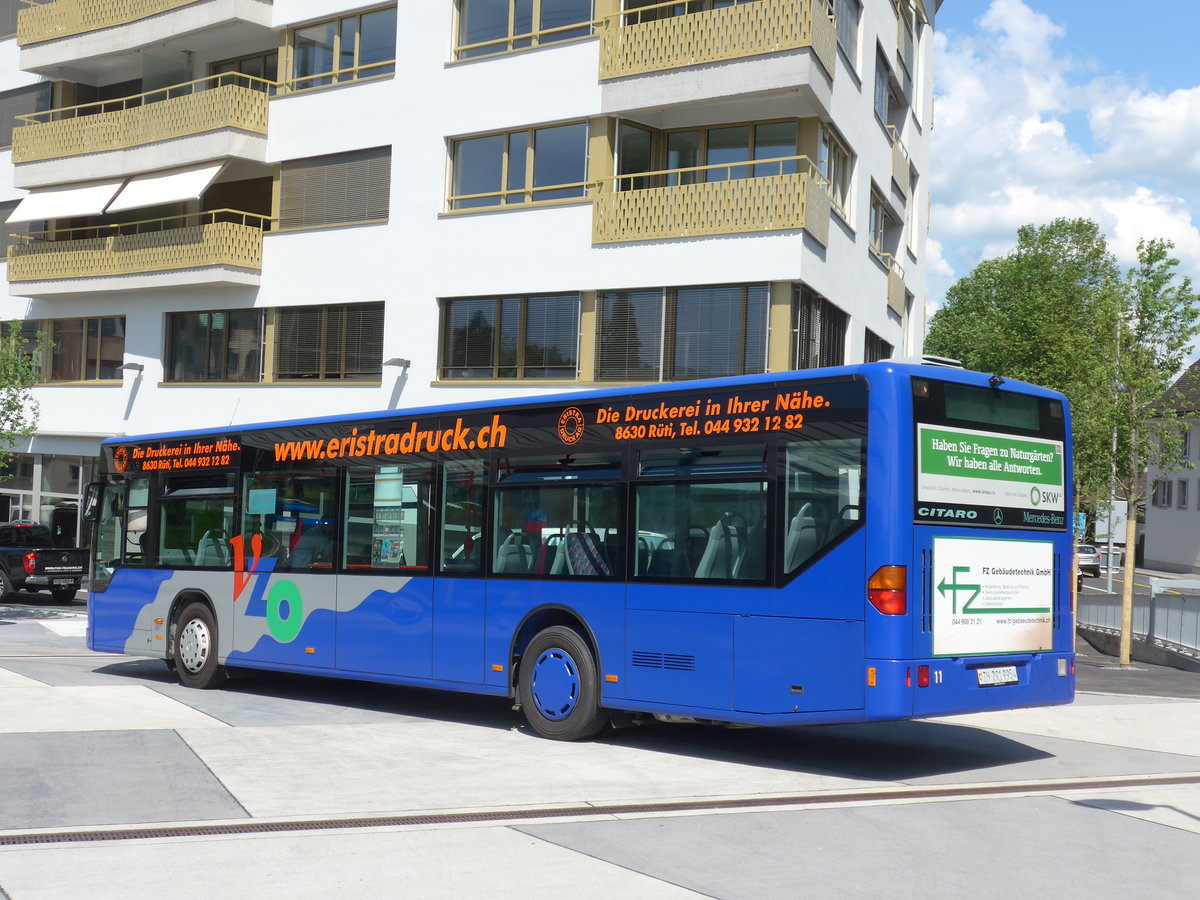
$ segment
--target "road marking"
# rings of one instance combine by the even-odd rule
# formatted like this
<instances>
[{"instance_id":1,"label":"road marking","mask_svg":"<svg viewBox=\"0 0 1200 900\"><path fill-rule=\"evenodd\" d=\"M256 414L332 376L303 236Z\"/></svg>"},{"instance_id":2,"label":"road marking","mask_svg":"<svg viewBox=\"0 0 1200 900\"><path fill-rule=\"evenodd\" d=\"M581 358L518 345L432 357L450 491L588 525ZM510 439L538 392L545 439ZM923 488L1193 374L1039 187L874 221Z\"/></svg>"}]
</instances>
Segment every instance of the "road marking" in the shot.
<instances>
[{"instance_id":1,"label":"road marking","mask_svg":"<svg viewBox=\"0 0 1200 900\"><path fill-rule=\"evenodd\" d=\"M184 837L216 837L254 834L349 830L459 824L525 824L541 820L616 818L628 816L653 816L665 813L694 813L737 812L770 809L818 808L839 805L869 805L883 803L977 799L999 796L1028 797L1087 791L1190 785L1200 785L1200 773L1183 773L1174 775L1094 777L1056 781L1018 782L919 787L891 786L868 790L832 791L799 795L732 797L646 803L603 804L499 810L489 810L325 819L292 819L193 824L0 833L0 846L141 840Z\"/></svg>"}]
</instances>

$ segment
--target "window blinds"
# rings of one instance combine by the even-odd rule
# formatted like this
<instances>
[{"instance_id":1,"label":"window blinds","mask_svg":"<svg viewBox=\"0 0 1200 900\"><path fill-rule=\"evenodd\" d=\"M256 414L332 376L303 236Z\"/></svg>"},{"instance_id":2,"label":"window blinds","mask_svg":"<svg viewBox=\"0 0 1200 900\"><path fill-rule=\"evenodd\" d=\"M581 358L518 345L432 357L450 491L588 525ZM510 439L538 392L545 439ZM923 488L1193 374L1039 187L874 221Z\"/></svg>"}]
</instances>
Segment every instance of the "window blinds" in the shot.
<instances>
[{"instance_id":1,"label":"window blinds","mask_svg":"<svg viewBox=\"0 0 1200 900\"><path fill-rule=\"evenodd\" d=\"M387 220L390 195L391 147L380 147L345 153L284 162L281 168L280 193L280 228L285 229L302 229L333 225Z\"/></svg>"}]
</instances>

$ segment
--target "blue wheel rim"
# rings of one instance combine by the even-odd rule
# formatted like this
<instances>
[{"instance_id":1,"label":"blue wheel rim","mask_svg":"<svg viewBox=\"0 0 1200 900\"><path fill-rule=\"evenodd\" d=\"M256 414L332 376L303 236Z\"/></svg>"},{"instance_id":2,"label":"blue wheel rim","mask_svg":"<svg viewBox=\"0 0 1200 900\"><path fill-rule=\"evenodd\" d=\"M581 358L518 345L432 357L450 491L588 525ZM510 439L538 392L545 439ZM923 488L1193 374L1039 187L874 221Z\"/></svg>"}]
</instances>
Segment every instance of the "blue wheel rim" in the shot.
<instances>
[{"instance_id":1,"label":"blue wheel rim","mask_svg":"<svg viewBox=\"0 0 1200 900\"><path fill-rule=\"evenodd\" d=\"M531 694L536 708L546 718L553 721L565 720L573 711L579 700L581 684L577 667L570 654L560 648L549 648L537 658L532 668Z\"/></svg>"}]
</instances>

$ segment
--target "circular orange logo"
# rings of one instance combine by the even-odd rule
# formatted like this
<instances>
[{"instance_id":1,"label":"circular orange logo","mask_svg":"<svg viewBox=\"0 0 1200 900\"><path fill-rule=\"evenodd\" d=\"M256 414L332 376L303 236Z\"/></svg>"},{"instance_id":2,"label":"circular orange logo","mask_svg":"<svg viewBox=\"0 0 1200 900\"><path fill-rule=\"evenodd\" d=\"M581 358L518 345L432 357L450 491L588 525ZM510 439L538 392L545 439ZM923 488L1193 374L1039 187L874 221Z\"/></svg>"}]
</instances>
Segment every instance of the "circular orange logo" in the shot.
<instances>
[{"instance_id":1,"label":"circular orange logo","mask_svg":"<svg viewBox=\"0 0 1200 900\"><path fill-rule=\"evenodd\" d=\"M122 446L117 448L114 453L114 466L117 472L123 472L127 469L129 462L128 449Z\"/></svg>"},{"instance_id":2,"label":"circular orange logo","mask_svg":"<svg viewBox=\"0 0 1200 900\"><path fill-rule=\"evenodd\" d=\"M578 443L583 436L585 421L582 413L577 407L569 407L562 412L558 421L558 433L560 438L565 444L572 445Z\"/></svg>"}]
</instances>

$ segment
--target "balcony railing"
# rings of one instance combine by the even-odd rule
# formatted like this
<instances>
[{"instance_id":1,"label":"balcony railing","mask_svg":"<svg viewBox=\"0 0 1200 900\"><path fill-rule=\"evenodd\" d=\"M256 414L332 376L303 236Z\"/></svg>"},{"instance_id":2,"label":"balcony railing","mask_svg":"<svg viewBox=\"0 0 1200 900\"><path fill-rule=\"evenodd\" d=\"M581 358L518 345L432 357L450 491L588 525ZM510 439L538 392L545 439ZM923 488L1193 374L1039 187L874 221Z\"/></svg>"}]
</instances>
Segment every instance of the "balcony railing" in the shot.
<instances>
[{"instance_id":1,"label":"balcony railing","mask_svg":"<svg viewBox=\"0 0 1200 900\"><path fill-rule=\"evenodd\" d=\"M268 96L276 88L272 82L239 73L223 73L202 79L123 98L17 116L21 124L13 130L13 163L20 163L124 149L229 128L263 135L267 134Z\"/></svg>"},{"instance_id":2,"label":"balcony railing","mask_svg":"<svg viewBox=\"0 0 1200 900\"><path fill-rule=\"evenodd\" d=\"M892 144L892 177L906 199L909 199L911 176L909 156L906 146L900 139L896 127L888 125L888 130Z\"/></svg>"},{"instance_id":3,"label":"balcony railing","mask_svg":"<svg viewBox=\"0 0 1200 900\"><path fill-rule=\"evenodd\" d=\"M836 30L829 0L736 0L733 6L677 15L683 4L676 2L659 3L609 16L600 22L600 79L608 79L810 47L831 77L836 67Z\"/></svg>"},{"instance_id":4,"label":"balcony railing","mask_svg":"<svg viewBox=\"0 0 1200 900\"><path fill-rule=\"evenodd\" d=\"M806 156L789 157L620 175L600 185L594 199L593 242L598 244L726 234L803 229L822 245L827 245L831 204L827 185Z\"/></svg>"},{"instance_id":5,"label":"balcony railing","mask_svg":"<svg viewBox=\"0 0 1200 900\"><path fill-rule=\"evenodd\" d=\"M17 40L20 47L125 24L192 4L197 0L24 0L29 6L18 13Z\"/></svg>"},{"instance_id":6,"label":"balcony railing","mask_svg":"<svg viewBox=\"0 0 1200 900\"><path fill-rule=\"evenodd\" d=\"M224 209L174 217L17 235L18 242L8 248L8 281L13 282L33 282L143 274L219 266L262 270L262 235L270 218L240 211Z\"/></svg>"}]
</instances>

